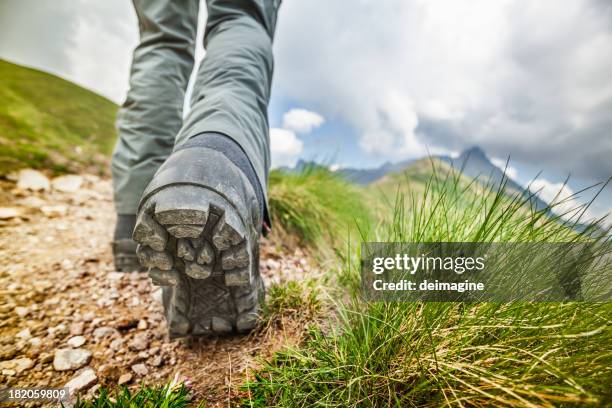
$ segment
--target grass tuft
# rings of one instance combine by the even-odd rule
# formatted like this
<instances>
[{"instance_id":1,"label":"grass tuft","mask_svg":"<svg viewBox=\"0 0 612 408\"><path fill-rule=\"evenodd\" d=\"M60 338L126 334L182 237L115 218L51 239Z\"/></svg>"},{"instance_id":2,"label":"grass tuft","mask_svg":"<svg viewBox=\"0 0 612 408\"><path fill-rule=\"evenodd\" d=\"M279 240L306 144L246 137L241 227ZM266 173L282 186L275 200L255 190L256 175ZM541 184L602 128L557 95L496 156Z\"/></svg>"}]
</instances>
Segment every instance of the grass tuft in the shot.
<instances>
[{"instance_id":1,"label":"grass tuft","mask_svg":"<svg viewBox=\"0 0 612 408\"><path fill-rule=\"evenodd\" d=\"M309 339L299 347L280 351L259 370L247 385L251 398L243 403L249 406L322 406L335 407L418 406L428 407L441 406L603 406L611 403L612 355L611 304L567 302L534 303L520 302L511 303L367 302L359 295L359 252L347 254L343 274L350 287L351 299L338 305L338 324L333 332L311 331ZM506 194L503 187L484 187L451 172L434 173L419 189L406 189L391 200L387 218L374 231L362 234L362 240L375 242L576 242L606 240L607 232L596 222L578 230L575 226L583 224L580 216L558 217L549 209L535 210L528 196Z\"/></svg>"},{"instance_id":2,"label":"grass tuft","mask_svg":"<svg viewBox=\"0 0 612 408\"><path fill-rule=\"evenodd\" d=\"M295 173L272 171L269 178L269 203L275 229L279 228L287 234L297 236L301 244L315 246L326 242L337 242L350 230L355 230L357 225L366 229L370 222L370 215L365 201L366 196L363 190L330 171L320 166L312 166Z\"/></svg>"},{"instance_id":3,"label":"grass tuft","mask_svg":"<svg viewBox=\"0 0 612 408\"><path fill-rule=\"evenodd\" d=\"M177 383L174 381L162 386L155 386L151 387L142 385L135 391L131 391L125 387L119 387L112 392L105 388L100 389L98 395L90 400L79 400L75 403L74 408L182 408L192 405L191 396L191 389L183 383Z\"/></svg>"}]
</instances>

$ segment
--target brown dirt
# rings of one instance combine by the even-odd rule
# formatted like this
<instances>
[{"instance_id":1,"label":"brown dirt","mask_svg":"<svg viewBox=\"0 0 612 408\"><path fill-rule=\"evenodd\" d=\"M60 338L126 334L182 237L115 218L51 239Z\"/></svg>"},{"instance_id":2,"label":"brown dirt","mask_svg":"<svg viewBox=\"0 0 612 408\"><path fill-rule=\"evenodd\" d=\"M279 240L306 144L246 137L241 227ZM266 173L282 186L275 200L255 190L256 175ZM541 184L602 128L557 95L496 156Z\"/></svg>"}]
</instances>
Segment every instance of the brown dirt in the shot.
<instances>
[{"instance_id":1,"label":"brown dirt","mask_svg":"<svg viewBox=\"0 0 612 408\"><path fill-rule=\"evenodd\" d=\"M77 193L52 192L40 193L17 191L11 183L2 183L2 201L24 211L19 217L0 221L0 365L14 359L29 358L34 365L20 373L13 370L0 370L0 384L13 387L42 386L62 387L79 370L57 371L52 367L55 350L68 347L66 341L76 335L84 335L86 342L80 348L92 351L93 357L87 365L95 370L99 385L116 386L119 376L129 373L133 376L129 386L135 387L140 383L165 383L177 374L190 379L193 385L195 400L207 400L207 406L225 405L243 381L247 368L255 366L259 358L267 356L285 345L299 341L308 322L300 318L286 319L266 327L265 332L249 336L170 341L167 336L158 289L153 286L145 273L117 273L113 268L110 243L114 221L110 181L85 175L85 184ZM262 272L268 283L319 275L304 252L267 240L262 242ZM145 364L148 374L136 374L131 367L140 363ZM46 214L39 208L46 205Z\"/></svg>"}]
</instances>

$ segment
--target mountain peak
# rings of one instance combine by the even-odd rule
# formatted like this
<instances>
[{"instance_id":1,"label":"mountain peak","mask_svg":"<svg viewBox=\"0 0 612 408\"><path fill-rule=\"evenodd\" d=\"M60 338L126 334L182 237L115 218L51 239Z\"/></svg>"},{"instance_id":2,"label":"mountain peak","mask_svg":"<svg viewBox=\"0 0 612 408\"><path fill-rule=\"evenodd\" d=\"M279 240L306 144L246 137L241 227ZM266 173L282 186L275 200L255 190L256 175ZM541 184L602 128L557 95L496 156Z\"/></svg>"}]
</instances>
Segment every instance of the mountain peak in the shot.
<instances>
[{"instance_id":1,"label":"mountain peak","mask_svg":"<svg viewBox=\"0 0 612 408\"><path fill-rule=\"evenodd\" d=\"M484 151L478 146L472 146L461 153L460 157L466 158L468 156L473 159L478 158L482 158L487 159L487 157Z\"/></svg>"}]
</instances>

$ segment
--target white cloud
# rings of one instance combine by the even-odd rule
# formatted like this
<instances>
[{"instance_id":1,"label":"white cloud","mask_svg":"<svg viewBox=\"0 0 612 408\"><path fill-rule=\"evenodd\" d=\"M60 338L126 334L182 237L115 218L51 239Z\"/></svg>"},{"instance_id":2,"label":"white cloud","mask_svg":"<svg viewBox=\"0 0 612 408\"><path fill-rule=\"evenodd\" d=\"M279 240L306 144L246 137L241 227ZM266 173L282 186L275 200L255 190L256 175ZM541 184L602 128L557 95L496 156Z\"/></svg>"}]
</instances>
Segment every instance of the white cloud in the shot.
<instances>
[{"instance_id":1,"label":"white cloud","mask_svg":"<svg viewBox=\"0 0 612 408\"><path fill-rule=\"evenodd\" d=\"M293 131L277 128L270 128L270 137L272 161L272 167L275 168L283 166L293 167L296 163L298 156L303 150L303 142L299 140Z\"/></svg>"},{"instance_id":2,"label":"white cloud","mask_svg":"<svg viewBox=\"0 0 612 408\"><path fill-rule=\"evenodd\" d=\"M518 170L514 167L508 164L507 166L507 160L496 158L490 158L491 162L502 171L506 170L505 171L506 176L515 181L519 180L518 179Z\"/></svg>"},{"instance_id":3,"label":"white cloud","mask_svg":"<svg viewBox=\"0 0 612 408\"><path fill-rule=\"evenodd\" d=\"M329 170L333 172L335 172L341 169L342 167L341 165L336 163L329 166Z\"/></svg>"},{"instance_id":4,"label":"white cloud","mask_svg":"<svg viewBox=\"0 0 612 408\"><path fill-rule=\"evenodd\" d=\"M552 205L552 209L556 214L561 215L565 218L574 220L580 215L584 208L571 188L563 183L554 183L544 179L539 178L532 180L529 184L529 190L535 193L544 201ZM582 222L588 220L594 217L587 211L581 217Z\"/></svg>"},{"instance_id":5,"label":"white cloud","mask_svg":"<svg viewBox=\"0 0 612 408\"><path fill-rule=\"evenodd\" d=\"M275 94L284 99L317 106L326 117L340 118L356 130L362 150L371 157L396 159L420 155L425 148L445 147L450 150L461 150L476 143L491 155L504 156L511 154L516 161L541 165L545 169L572 173L583 177L604 178L612 173L612 138L605 137L612 124L612 35L612 7L609 2L594 0L574 0L561 8L556 0L413 0L389 0L384 2L354 1L349 9L343 2L326 2L324 15L319 1L285 2L281 9L275 47L276 53ZM338 16L343 16L343 24L337 24Z\"/></svg>"},{"instance_id":6,"label":"white cloud","mask_svg":"<svg viewBox=\"0 0 612 408\"><path fill-rule=\"evenodd\" d=\"M315 112L304 109L295 108L290 110L283 115L283 128L299 133L309 133L314 129L322 125L325 121L324 117Z\"/></svg>"}]
</instances>

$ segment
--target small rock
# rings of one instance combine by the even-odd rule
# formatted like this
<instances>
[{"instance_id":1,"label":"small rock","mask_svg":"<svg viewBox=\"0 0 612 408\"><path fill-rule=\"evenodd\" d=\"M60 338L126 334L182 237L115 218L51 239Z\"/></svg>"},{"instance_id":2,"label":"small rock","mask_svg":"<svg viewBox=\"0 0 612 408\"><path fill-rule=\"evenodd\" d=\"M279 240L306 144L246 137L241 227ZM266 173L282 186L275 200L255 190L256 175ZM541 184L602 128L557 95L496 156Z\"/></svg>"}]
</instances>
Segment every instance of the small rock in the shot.
<instances>
[{"instance_id":1,"label":"small rock","mask_svg":"<svg viewBox=\"0 0 612 408\"><path fill-rule=\"evenodd\" d=\"M82 322L75 322L70 325L70 335L75 336L82 335L84 330L84 323Z\"/></svg>"},{"instance_id":2,"label":"small rock","mask_svg":"<svg viewBox=\"0 0 612 408\"><path fill-rule=\"evenodd\" d=\"M137 375L144 376L145 376L148 374L148 370L145 364L141 363L130 366L132 369Z\"/></svg>"},{"instance_id":3,"label":"small rock","mask_svg":"<svg viewBox=\"0 0 612 408\"><path fill-rule=\"evenodd\" d=\"M78 373L69 381L63 386L69 389L69 394L72 395L77 392L84 390L94 385L97 381L97 377L93 369L88 367Z\"/></svg>"},{"instance_id":4,"label":"small rock","mask_svg":"<svg viewBox=\"0 0 612 408\"><path fill-rule=\"evenodd\" d=\"M24 317L28 315L29 311L29 309L25 307L17 306L14 310L18 316L23 318Z\"/></svg>"},{"instance_id":5,"label":"small rock","mask_svg":"<svg viewBox=\"0 0 612 408\"><path fill-rule=\"evenodd\" d=\"M29 358L19 358L11 360L5 361L0 362L0 369L5 370L11 370L15 372L15 374L19 374L26 370L31 369L34 365L34 361Z\"/></svg>"},{"instance_id":6,"label":"small rock","mask_svg":"<svg viewBox=\"0 0 612 408\"><path fill-rule=\"evenodd\" d=\"M116 272L112 271L114 272L110 272L106 275L108 279L112 281L116 281L120 280L125 277L126 274L123 272Z\"/></svg>"},{"instance_id":7,"label":"small rock","mask_svg":"<svg viewBox=\"0 0 612 408\"><path fill-rule=\"evenodd\" d=\"M42 340L38 337L34 337L29 339L29 343L34 347L38 347L41 346L42 342Z\"/></svg>"},{"instance_id":8,"label":"small rock","mask_svg":"<svg viewBox=\"0 0 612 408\"><path fill-rule=\"evenodd\" d=\"M163 296L161 287L159 287L152 292L152 297L155 302L159 304L163 304Z\"/></svg>"},{"instance_id":9,"label":"small rock","mask_svg":"<svg viewBox=\"0 0 612 408\"><path fill-rule=\"evenodd\" d=\"M11 377L16 375L16 371L11 369L2 369L1 373L5 376Z\"/></svg>"},{"instance_id":10,"label":"small rock","mask_svg":"<svg viewBox=\"0 0 612 408\"><path fill-rule=\"evenodd\" d=\"M67 342L67 345L71 346L69 347L77 348L85 344L86 340L85 337L81 336L73 336L75 337L71 337Z\"/></svg>"},{"instance_id":11,"label":"small rock","mask_svg":"<svg viewBox=\"0 0 612 408\"><path fill-rule=\"evenodd\" d=\"M68 209L66 206L62 205L53 205L51 206L44 206L40 208L41 212L46 216L50 218L59 217L66 215Z\"/></svg>"},{"instance_id":12,"label":"small rock","mask_svg":"<svg viewBox=\"0 0 612 408\"><path fill-rule=\"evenodd\" d=\"M130 383L132 381L133 377L131 373L125 373L120 376L118 380L118 385L122 385Z\"/></svg>"},{"instance_id":13,"label":"small rock","mask_svg":"<svg viewBox=\"0 0 612 408\"><path fill-rule=\"evenodd\" d=\"M91 351L83 349L60 349L56 350L53 362L53 366L56 371L74 370L84 366L91 360L92 355Z\"/></svg>"},{"instance_id":14,"label":"small rock","mask_svg":"<svg viewBox=\"0 0 612 408\"><path fill-rule=\"evenodd\" d=\"M39 209L43 206L46 205L46 201L34 196L28 196L18 201L18 204L22 206L31 208L35 209Z\"/></svg>"},{"instance_id":15,"label":"small rock","mask_svg":"<svg viewBox=\"0 0 612 408\"><path fill-rule=\"evenodd\" d=\"M17 184L17 188L24 190L38 191L43 190L48 190L50 187L50 183L48 178L42 173L38 171L31 169L24 169L19 172Z\"/></svg>"},{"instance_id":16,"label":"small rock","mask_svg":"<svg viewBox=\"0 0 612 408\"><path fill-rule=\"evenodd\" d=\"M31 338L31 333L29 329L30 328L25 328L16 334L16 337L21 339L23 340L27 340Z\"/></svg>"},{"instance_id":17,"label":"small rock","mask_svg":"<svg viewBox=\"0 0 612 408\"><path fill-rule=\"evenodd\" d=\"M100 177L95 175L89 174L84 174L83 177L85 181L89 183L97 186L100 182Z\"/></svg>"},{"instance_id":18,"label":"small rock","mask_svg":"<svg viewBox=\"0 0 612 408\"><path fill-rule=\"evenodd\" d=\"M97 327L93 332L94 339L98 340L114 335L118 333L116 329L111 327L105 326L101 327Z\"/></svg>"},{"instance_id":19,"label":"small rock","mask_svg":"<svg viewBox=\"0 0 612 408\"><path fill-rule=\"evenodd\" d=\"M78 191L83 183L83 177L76 175L65 175L53 179L51 183L52 188L55 190L68 193L72 193Z\"/></svg>"},{"instance_id":20,"label":"small rock","mask_svg":"<svg viewBox=\"0 0 612 408\"><path fill-rule=\"evenodd\" d=\"M22 211L20 208L12 207L0 207L0 220L6 220L15 218L19 217L22 213Z\"/></svg>"},{"instance_id":21,"label":"small rock","mask_svg":"<svg viewBox=\"0 0 612 408\"><path fill-rule=\"evenodd\" d=\"M279 268L280 267L280 263L272 259L267 259L265 262L267 268L271 270L275 270Z\"/></svg>"},{"instance_id":22,"label":"small rock","mask_svg":"<svg viewBox=\"0 0 612 408\"><path fill-rule=\"evenodd\" d=\"M148 347L148 342L147 333L142 332L144 333L137 333L134 337L134 339L130 342L129 347L132 350L139 351L144 350Z\"/></svg>"},{"instance_id":23,"label":"small rock","mask_svg":"<svg viewBox=\"0 0 612 408\"><path fill-rule=\"evenodd\" d=\"M153 357L151 361L151 365L155 367L158 367L162 365L163 361L162 357L158 355L157 355Z\"/></svg>"},{"instance_id":24,"label":"small rock","mask_svg":"<svg viewBox=\"0 0 612 408\"><path fill-rule=\"evenodd\" d=\"M60 334L64 334L67 330L67 328L65 324L61 323L56 326L52 327L49 327L47 330L48 334L53 337L54 336Z\"/></svg>"},{"instance_id":25,"label":"small rock","mask_svg":"<svg viewBox=\"0 0 612 408\"><path fill-rule=\"evenodd\" d=\"M148 328L148 324L146 320L143 319L139 321L137 327L140 330L146 330Z\"/></svg>"},{"instance_id":26,"label":"small rock","mask_svg":"<svg viewBox=\"0 0 612 408\"><path fill-rule=\"evenodd\" d=\"M45 364L50 363L53 359L53 354L44 352L39 355L39 359L41 363Z\"/></svg>"},{"instance_id":27,"label":"small rock","mask_svg":"<svg viewBox=\"0 0 612 408\"><path fill-rule=\"evenodd\" d=\"M122 338L117 338L112 341L109 346L112 350L118 350L122 347L124 342Z\"/></svg>"},{"instance_id":28,"label":"small rock","mask_svg":"<svg viewBox=\"0 0 612 408\"><path fill-rule=\"evenodd\" d=\"M83 315L83 319L85 322L89 322L94 320L95 318L95 313L93 312L87 312Z\"/></svg>"}]
</instances>

